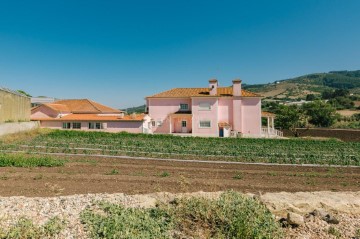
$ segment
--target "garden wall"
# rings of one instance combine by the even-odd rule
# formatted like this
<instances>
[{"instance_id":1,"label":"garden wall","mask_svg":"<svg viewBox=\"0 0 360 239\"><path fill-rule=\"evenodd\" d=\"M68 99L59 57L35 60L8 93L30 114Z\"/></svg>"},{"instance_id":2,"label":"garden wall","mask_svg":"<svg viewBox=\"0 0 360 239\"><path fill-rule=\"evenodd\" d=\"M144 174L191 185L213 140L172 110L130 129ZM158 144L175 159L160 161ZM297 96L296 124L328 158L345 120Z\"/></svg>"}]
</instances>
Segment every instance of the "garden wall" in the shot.
<instances>
[{"instance_id":1,"label":"garden wall","mask_svg":"<svg viewBox=\"0 0 360 239\"><path fill-rule=\"evenodd\" d=\"M2 136L8 134L16 133L25 131L29 131L34 129L39 128L39 122L35 121L31 121L33 122L27 122L9 123L1 123L0 126L0 136Z\"/></svg>"}]
</instances>

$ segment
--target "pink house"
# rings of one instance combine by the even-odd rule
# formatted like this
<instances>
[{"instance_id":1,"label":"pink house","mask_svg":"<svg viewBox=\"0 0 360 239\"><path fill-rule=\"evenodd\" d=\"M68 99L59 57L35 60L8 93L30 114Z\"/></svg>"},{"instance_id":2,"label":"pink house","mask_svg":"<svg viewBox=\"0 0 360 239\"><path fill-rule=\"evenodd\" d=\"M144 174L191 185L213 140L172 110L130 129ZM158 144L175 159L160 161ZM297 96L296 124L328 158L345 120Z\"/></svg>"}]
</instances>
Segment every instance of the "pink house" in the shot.
<instances>
[{"instance_id":1,"label":"pink house","mask_svg":"<svg viewBox=\"0 0 360 239\"><path fill-rule=\"evenodd\" d=\"M75 130L97 131L114 132L121 132L123 131L131 133L149 133L150 117L144 114L139 114L125 115L123 111L115 109L109 107L87 99L75 99L73 100L60 100L53 103L46 103L33 108L31 111L31 120L40 122L40 126L44 128Z\"/></svg>"},{"instance_id":2,"label":"pink house","mask_svg":"<svg viewBox=\"0 0 360 239\"><path fill-rule=\"evenodd\" d=\"M219 87L217 79L209 80L209 86L205 88L176 88L147 97L146 100L149 115L152 120L151 124L153 133L178 134L185 134L197 136L228 137L238 135L249 137L262 137L261 116L261 96L251 92L242 89L241 80L234 80L232 86L228 87Z\"/></svg>"}]
</instances>

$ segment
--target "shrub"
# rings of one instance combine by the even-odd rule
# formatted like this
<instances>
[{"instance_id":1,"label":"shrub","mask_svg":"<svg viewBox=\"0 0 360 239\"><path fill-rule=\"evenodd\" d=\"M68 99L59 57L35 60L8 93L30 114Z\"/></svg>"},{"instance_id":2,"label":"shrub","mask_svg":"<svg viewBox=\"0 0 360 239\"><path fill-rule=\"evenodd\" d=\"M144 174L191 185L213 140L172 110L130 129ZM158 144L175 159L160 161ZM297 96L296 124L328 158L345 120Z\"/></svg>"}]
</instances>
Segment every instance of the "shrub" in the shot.
<instances>
[{"instance_id":1,"label":"shrub","mask_svg":"<svg viewBox=\"0 0 360 239\"><path fill-rule=\"evenodd\" d=\"M169 204L161 204L154 208L149 209L137 208L125 208L122 206L102 202L97 204L100 209L92 210L89 208L83 211L81 215L81 219L89 231L92 238L261 238L265 239L282 238L282 233L280 227L275 221L270 212L265 206L255 199L247 197L235 192L230 191L222 194L219 199L214 200L203 198L190 198L176 199Z\"/></svg>"},{"instance_id":2,"label":"shrub","mask_svg":"<svg viewBox=\"0 0 360 239\"><path fill-rule=\"evenodd\" d=\"M159 238L169 238L169 230L171 227L171 222L169 219L169 215L164 211L158 208L147 209L137 208L125 208L120 205L118 205L102 202L98 204L99 208L102 212L101 214L95 213L89 209L85 209L80 216L83 223L85 223L87 228L90 232L90 236L93 238L116 238L131 239L136 238L136 239Z\"/></svg>"},{"instance_id":3,"label":"shrub","mask_svg":"<svg viewBox=\"0 0 360 239\"><path fill-rule=\"evenodd\" d=\"M0 239L21 238L41 239L46 238L53 238L63 230L65 226L65 221L61 220L57 217L53 217L46 223L42 226L38 226L34 225L30 219L24 218L20 218L17 223L6 231L0 231Z\"/></svg>"}]
</instances>

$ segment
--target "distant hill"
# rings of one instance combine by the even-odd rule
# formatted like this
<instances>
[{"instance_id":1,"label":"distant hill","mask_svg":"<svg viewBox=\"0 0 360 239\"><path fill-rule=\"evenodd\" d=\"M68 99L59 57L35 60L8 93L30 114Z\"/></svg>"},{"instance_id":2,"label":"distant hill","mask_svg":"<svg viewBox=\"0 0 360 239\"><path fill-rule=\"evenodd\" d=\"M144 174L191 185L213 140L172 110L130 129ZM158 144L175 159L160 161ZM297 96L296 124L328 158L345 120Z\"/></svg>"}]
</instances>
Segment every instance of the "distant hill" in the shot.
<instances>
[{"instance_id":1,"label":"distant hill","mask_svg":"<svg viewBox=\"0 0 360 239\"><path fill-rule=\"evenodd\" d=\"M135 113L144 113L146 110L146 106L145 104L140 106L134 107L132 107L128 108L122 110L126 111L128 114Z\"/></svg>"},{"instance_id":2,"label":"distant hill","mask_svg":"<svg viewBox=\"0 0 360 239\"><path fill-rule=\"evenodd\" d=\"M304 99L307 94L321 94L324 90L331 89L348 89L352 93L356 95L360 95L360 70L355 71L331 71L327 73L316 73L283 80L276 81L272 83L265 84L249 85L244 85L244 89L259 93L263 95L268 98L279 99Z\"/></svg>"}]
</instances>

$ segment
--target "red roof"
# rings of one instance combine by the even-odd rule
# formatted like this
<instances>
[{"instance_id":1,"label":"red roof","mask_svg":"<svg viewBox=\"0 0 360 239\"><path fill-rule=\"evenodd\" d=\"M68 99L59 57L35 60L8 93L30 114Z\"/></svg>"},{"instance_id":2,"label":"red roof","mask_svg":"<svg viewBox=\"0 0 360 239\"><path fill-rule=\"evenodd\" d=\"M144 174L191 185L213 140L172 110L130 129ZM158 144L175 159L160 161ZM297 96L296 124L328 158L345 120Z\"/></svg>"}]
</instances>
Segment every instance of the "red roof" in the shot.
<instances>
[{"instance_id":1,"label":"red roof","mask_svg":"<svg viewBox=\"0 0 360 239\"><path fill-rule=\"evenodd\" d=\"M208 97L210 96L210 92L209 88L176 88L166 91L147 97L148 98L170 98L189 97ZM217 90L217 95L213 96L220 97L229 97L233 96L233 88L231 87L218 87ZM245 90L242 89L242 96L245 97L262 97L261 95Z\"/></svg>"},{"instance_id":2,"label":"red roof","mask_svg":"<svg viewBox=\"0 0 360 239\"><path fill-rule=\"evenodd\" d=\"M122 118L118 115L110 115L86 114L70 114L64 116L60 118L32 118L32 120L37 121L88 121L143 121L145 116L147 116L145 114L125 115Z\"/></svg>"}]
</instances>

